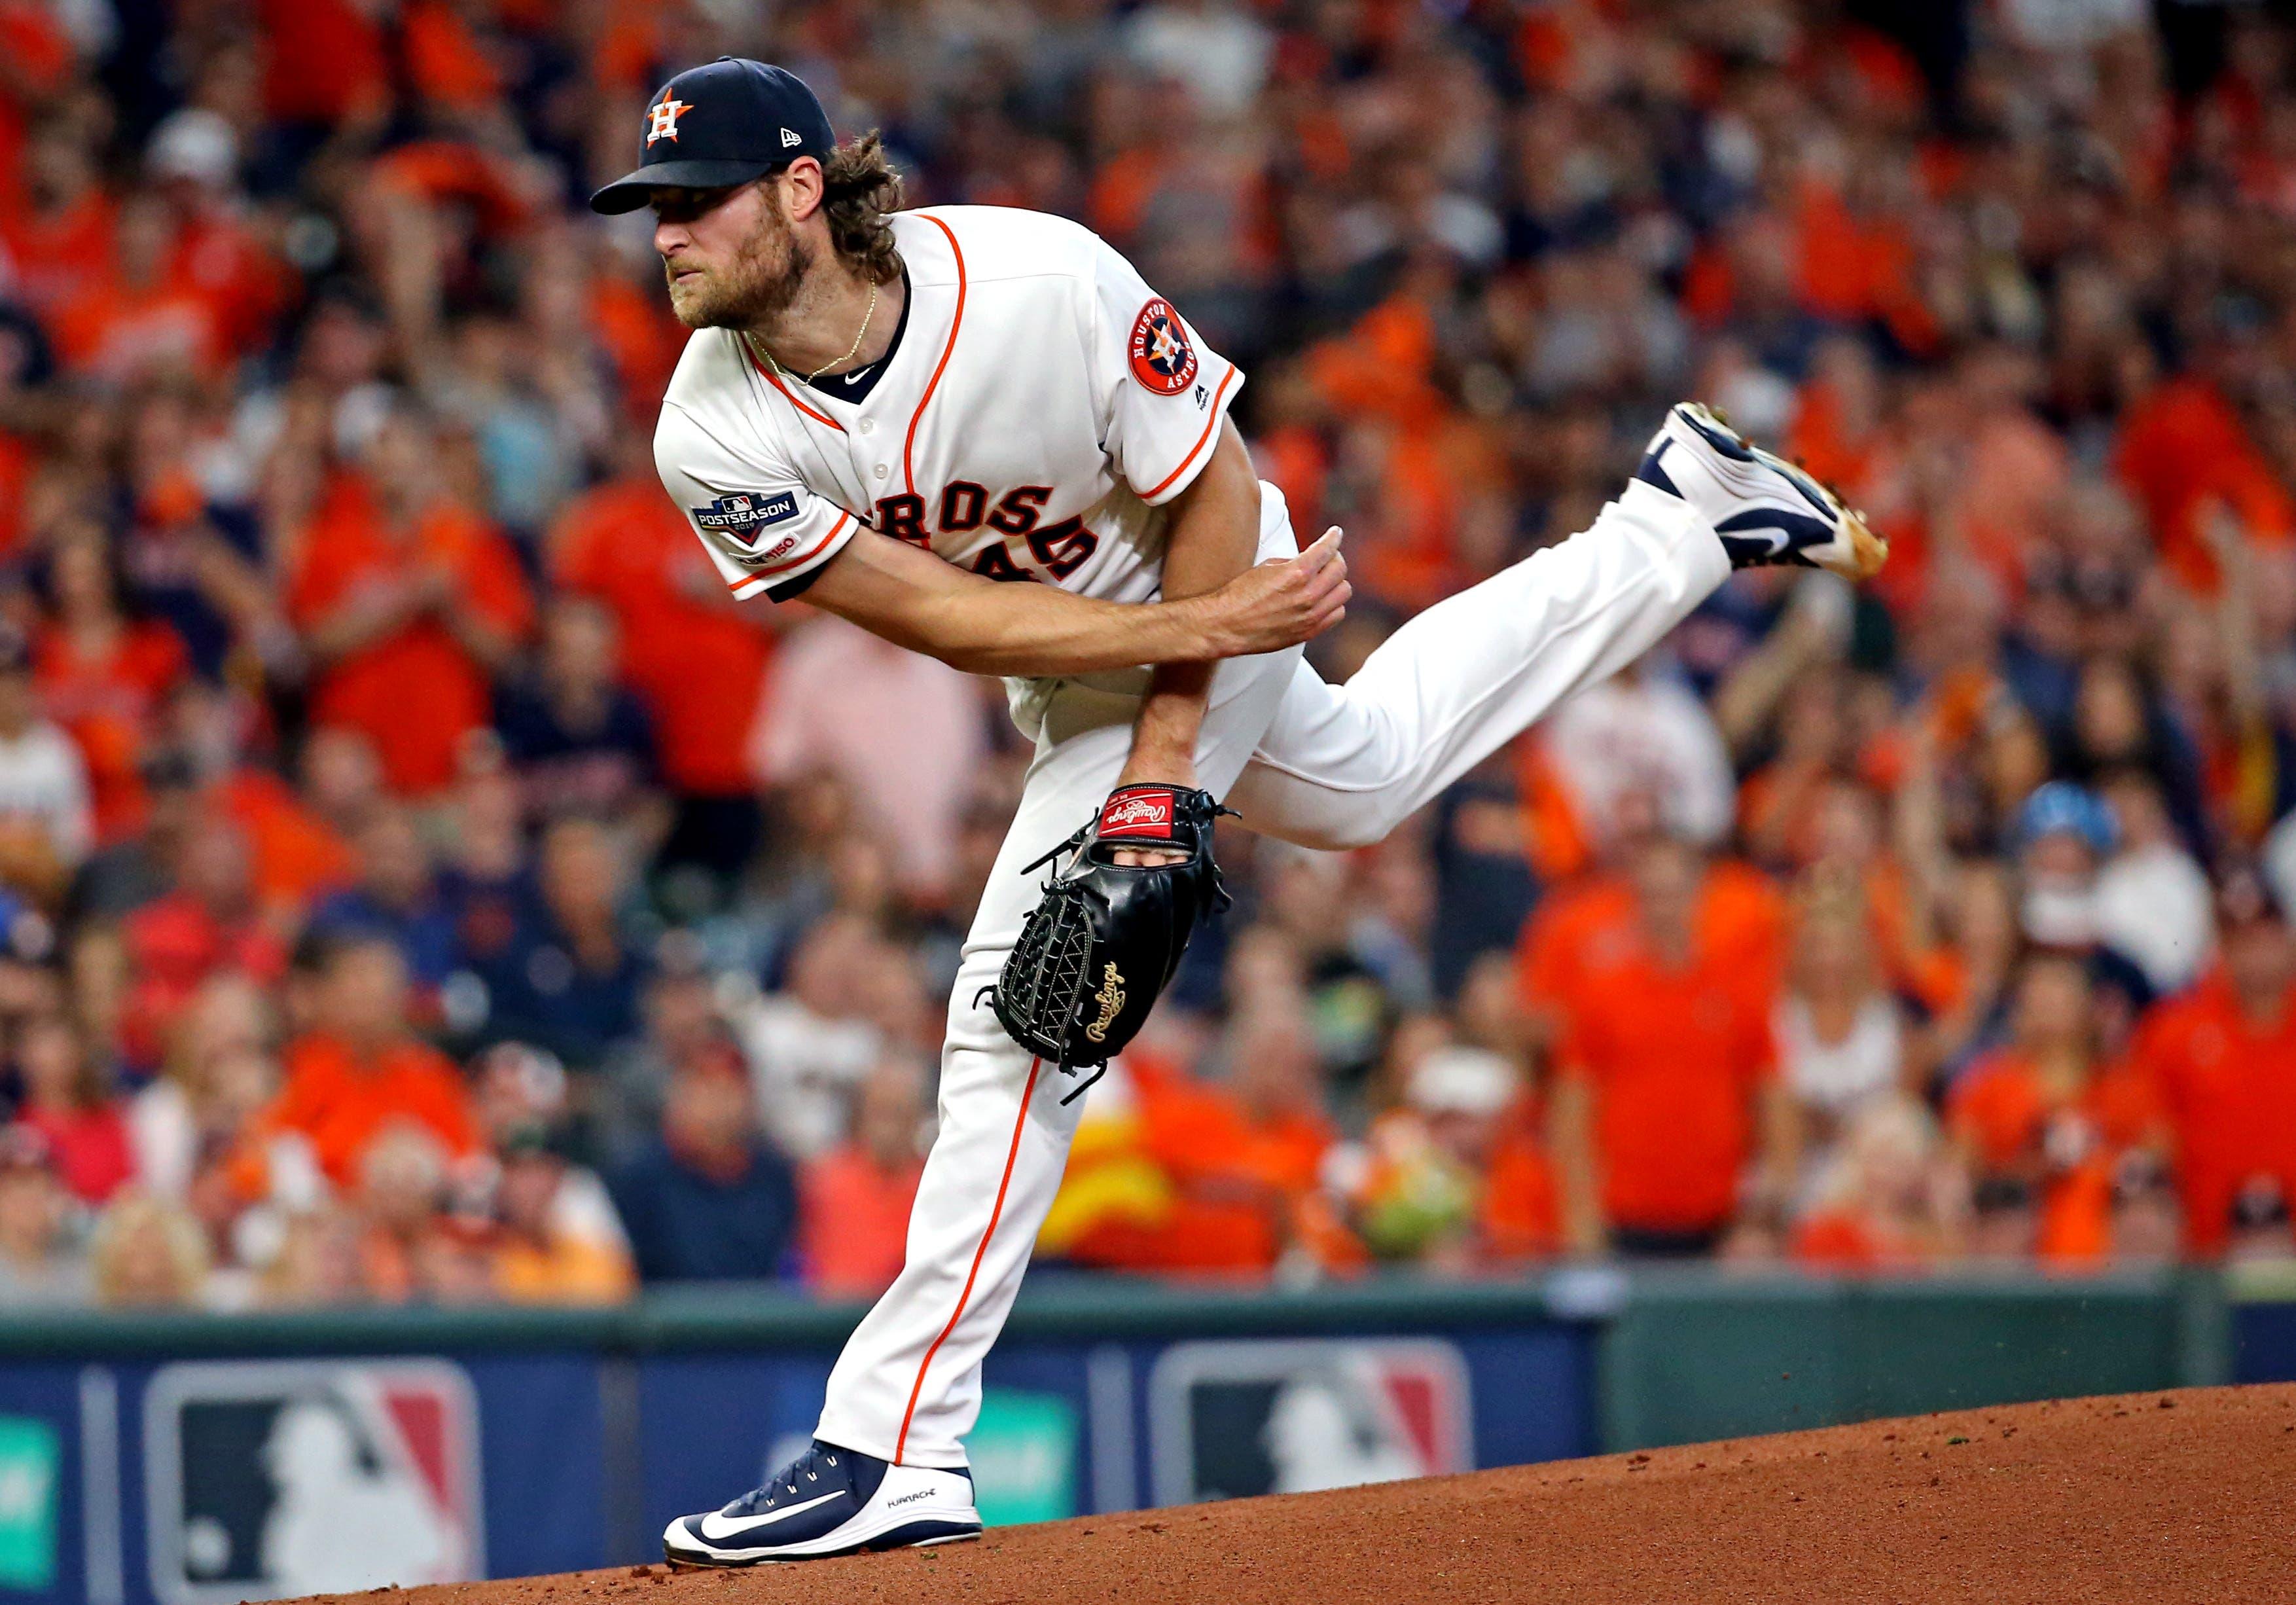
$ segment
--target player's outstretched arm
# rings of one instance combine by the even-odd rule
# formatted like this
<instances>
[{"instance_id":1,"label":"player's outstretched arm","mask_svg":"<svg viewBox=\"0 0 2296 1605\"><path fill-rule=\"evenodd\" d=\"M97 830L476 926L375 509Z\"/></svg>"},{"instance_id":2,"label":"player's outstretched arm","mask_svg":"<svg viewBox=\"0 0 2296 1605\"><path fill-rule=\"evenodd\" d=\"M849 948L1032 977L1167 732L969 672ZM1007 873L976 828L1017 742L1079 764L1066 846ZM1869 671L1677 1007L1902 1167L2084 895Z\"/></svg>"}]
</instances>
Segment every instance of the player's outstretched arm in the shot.
<instances>
[{"instance_id":1,"label":"player's outstretched arm","mask_svg":"<svg viewBox=\"0 0 2296 1605\"><path fill-rule=\"evenodd\" d=\"M1350 593L1335 528L1298 557L1253 567L1218 590L1175 602L1129 604L1079 597L1047 585L994 582L958 569L926 552L865 528L855 535L804 594L804 599L899 645L925 653L967 672L1021 676L1070 675L1177 661L1206 661L1276 651L1312 638L1340 618Z\"/></svg>"}]
</instances>

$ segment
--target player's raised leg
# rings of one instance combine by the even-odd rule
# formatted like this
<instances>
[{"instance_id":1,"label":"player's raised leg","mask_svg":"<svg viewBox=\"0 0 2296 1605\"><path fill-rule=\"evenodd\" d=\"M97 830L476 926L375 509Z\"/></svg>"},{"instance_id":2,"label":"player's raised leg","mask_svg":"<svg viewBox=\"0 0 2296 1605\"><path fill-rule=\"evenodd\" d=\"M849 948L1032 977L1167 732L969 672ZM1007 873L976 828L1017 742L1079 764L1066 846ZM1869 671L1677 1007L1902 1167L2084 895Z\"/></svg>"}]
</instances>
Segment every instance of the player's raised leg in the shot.
<instances>
[{"instance_id":1,"label":"player's raised leg","mask_svg":"<svg viewBox=\"0 0 2296 1605\"><path fill-rule=\"evenodd\" d=\"M1887 548L1850 510L1795 467L1748 444L1707 408L1686 403L1671 410L1624 493L1587 529L1415 616L1378 649L1344 686L1331 686L1303 663L1256 756L1226 799L1252 828L1305 846L1336 848L1374 843L1573 691L1617 673L1656 643L1738 567L1787 563L1864 578L1881 568Z\"/></svg>"}]
</instances>

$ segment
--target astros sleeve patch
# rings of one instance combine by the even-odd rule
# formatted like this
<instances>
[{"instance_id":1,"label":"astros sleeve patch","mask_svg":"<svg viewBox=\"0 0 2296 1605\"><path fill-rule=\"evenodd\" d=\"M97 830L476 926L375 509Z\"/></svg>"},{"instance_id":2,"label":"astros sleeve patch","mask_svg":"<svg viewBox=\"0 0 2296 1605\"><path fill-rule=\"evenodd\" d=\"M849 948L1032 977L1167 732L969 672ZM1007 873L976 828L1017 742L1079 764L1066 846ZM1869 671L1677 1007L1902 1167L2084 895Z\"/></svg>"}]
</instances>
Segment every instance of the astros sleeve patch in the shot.
<instances>
[{"instance_id":1,"label":"astros sleeve patch","mask_svg":"<svg viewBox=\"0 0 2296 1605\"><path fill-rule=\"evenodd\" d=\"M1211 455L1220 425L1242 377L1234 365L1206 345L1170 301L1152 290L1128 261L1103 242L1095 242L1093 369L1101 407L1102 442L1132 491L1152 505L1166 503L1186 488Z\"/></svg>"},{"instance_id":2,"label":"astros sleeve patch","mask_svg":"<svg viewBox=\"0 0 2296 1605\"><path fill-rule=\"evenodd\" d=\"M1143 386L1158 396L1177 396L1195 379L1199 363L1187 332L1171 304L1160 297L1150 299L1141 309L1135 321L1128 345L1131 374Z\"/></svg>"}]
</instances>

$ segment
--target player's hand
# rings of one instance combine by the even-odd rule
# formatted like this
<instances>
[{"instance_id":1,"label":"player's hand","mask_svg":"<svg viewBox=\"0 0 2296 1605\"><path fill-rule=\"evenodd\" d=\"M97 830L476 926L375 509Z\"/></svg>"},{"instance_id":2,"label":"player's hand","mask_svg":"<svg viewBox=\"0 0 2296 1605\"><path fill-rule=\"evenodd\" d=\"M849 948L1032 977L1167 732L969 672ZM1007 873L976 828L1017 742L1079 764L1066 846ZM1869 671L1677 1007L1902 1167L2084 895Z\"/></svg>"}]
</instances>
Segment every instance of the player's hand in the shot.
<instances>
[{"instance_id":1,"label":"player's hand","mask_svg":"<svg viewBox=\"0 0 2296 1605\"><path fill-rule=\"evenodd\" d=\"M1339 550L1341 530L1335 525L1299 556L1257 565L1213 594L1222 610L1216 630L1222 657L1245 656L1277 651L1311 639L1341 619L1351 593L1345 558Z\"/></svg>"}]
</instances>

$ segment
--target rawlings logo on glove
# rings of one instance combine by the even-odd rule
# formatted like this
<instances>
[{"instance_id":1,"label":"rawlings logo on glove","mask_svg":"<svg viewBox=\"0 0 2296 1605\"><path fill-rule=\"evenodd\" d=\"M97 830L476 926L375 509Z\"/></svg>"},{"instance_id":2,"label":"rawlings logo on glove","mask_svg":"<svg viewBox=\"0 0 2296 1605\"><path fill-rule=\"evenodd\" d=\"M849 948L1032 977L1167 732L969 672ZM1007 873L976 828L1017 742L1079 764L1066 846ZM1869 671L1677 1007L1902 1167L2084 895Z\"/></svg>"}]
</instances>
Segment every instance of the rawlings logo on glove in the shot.
<instances>
[{"instance_id":1,"label":"rawlings logo on glove","mask_svg":"<svg viewBox=\"0 0 2296 1605\"><path fill-rule=\"evenodd\" d=\"M1131 837L1150 836L1161 839L1170 839L1173 828L1174 794L1168 789L1132 788L1111 796L1102 812L1098 831L1102 838L1118 835Z\"/></svg>"},{"instance_id":2,"label":"rawlings logo on glove","mask_svg":"<svg viewBox=\"0 0 2296 1605\"><path fill-rule=\"evenodd\" d=\"M1177 968L1197 924L1228 901L1211 850L1211 823L1222 810L1207 791L1143 784L1114 791L1094 822L1026 869L1032 871L1073 850L1074 857L1044 888L995 985L983 991L998 1020L1015 1041L1069 1073L1082 1066L1102 1067L1134 1038ZM1155 864L1119 864L1117 852L1151 844L1170 856ZM1062 1100L1070 1101L1098 1078L1096 1073Z\"/></svg>"},{"instance_id":3,"label":"rawlings logo on glove","mask_svg":"<svg viewBox=\"0 0 2296 1605\"><path fill-rule=\"evenodd\" d=\"M1093 997L1100 1011L1095 1021L1085 1028L1085 1036L1095 1044L1104 1043L1109 1029L1125 1003L1126 994L1121 985L1123 978L1114 962L1105 964L1103 987Z\"/></svg>"}]
</instances>

